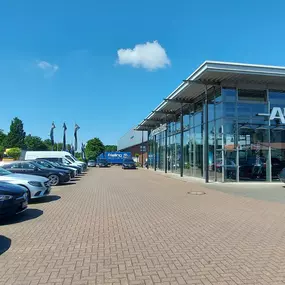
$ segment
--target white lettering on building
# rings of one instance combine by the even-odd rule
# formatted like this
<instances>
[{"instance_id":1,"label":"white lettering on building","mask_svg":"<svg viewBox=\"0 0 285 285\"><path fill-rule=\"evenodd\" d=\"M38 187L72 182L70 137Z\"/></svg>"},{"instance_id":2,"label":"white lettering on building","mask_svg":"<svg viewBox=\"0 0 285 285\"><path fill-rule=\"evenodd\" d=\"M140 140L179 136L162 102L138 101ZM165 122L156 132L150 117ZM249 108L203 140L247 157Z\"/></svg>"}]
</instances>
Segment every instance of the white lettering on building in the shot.
<instances>
[{"instance_id":1,"label":"white lettering on building","mask_svg":"<svg viewBox=\"0 0 285 285\"><path fill-rule=\"evenodd\" d=\"M284 116L285 108L284 108L282 113L282 109L279 107L274 107L271 112L269 119L272 120L279 119L283 125L284 123L285 125L285 118Z\"/></svg>"}]
</instances>

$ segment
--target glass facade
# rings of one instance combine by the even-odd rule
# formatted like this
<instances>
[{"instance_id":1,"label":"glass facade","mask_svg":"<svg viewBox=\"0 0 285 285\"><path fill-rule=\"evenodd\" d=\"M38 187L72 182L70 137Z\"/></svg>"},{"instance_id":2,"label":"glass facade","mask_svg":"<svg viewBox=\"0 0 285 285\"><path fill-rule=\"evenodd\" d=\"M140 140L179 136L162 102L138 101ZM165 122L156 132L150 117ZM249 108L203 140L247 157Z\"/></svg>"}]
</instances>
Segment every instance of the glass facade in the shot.
<instances>
[{"instance_id":1,"label":"glass facade","mask_svg":"<svg viewBox=\"0 0 285 285\"><path fill-rule=\"evenodd\" d=\"M181 126L181 113L178 109L179 115L175 116L167 125L167 130L155 136L149 135L149 166L165 171L201 178L205 177L204 161L208 158L208 166L209 180L223 182L256 181L277 181L279 173L285 166L285 127L279 119L271 120L265 114L270 114L273 107L285 108L285 91L254 89L244 89L221 87L208 90L208 133L205 135L205 122L206 106L203 94L191 104L185 104L183 111L183 126ZM206 138L208 142L207 153L204 148Z\"/></svg>"}]
</instances>

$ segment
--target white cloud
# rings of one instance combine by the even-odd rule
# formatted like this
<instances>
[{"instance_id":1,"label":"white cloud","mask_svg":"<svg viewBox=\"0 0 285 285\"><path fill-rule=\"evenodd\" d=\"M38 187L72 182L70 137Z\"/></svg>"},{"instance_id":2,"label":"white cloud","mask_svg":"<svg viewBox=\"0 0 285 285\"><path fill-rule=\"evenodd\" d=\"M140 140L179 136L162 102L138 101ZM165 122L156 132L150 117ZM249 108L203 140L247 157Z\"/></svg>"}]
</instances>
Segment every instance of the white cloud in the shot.
<instances>
[{"instance_id":1,"label":"white cloud","mask_svg":"<svg viewBox=\"0 0 285 285\"><path fill-rule=\"evenodd\" d=\"M49 63L50 62L44 61L38 61L37 64L38 68L42 69L45 73L45 76L51 76L55 74L59 68L58 65Z\"/></svg>"},{"instance_id":2,"label":"white cloud","mask_svg":"<svg viewBox=\"0 0 285 285\"><path fill-rule=\"evenodd\" d=\"M167 55L165 50L157 41L151 42L147 42L144 44L140 44L136 45L133 49L119 49L117 53L118 57L117 63L121 65L130 65L134 67L141 67L150 70L154 70L168 66L171 64L170 60Z\"/></svg>"}]
</instances>

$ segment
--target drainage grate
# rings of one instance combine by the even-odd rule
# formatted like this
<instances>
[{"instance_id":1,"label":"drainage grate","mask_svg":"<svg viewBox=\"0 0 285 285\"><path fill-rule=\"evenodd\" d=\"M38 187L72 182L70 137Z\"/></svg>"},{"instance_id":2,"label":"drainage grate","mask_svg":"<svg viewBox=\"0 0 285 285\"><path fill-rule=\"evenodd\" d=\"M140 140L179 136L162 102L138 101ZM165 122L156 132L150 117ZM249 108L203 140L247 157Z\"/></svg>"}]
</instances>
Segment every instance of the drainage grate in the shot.
<instances>
[{"instance_id":1,"label":"drainage grate","mask_svg":"<svg viewBox=\"0 0 285 285\"><path fill-rule=\"evenodd\" d=\"M194 195L202 195L207 194L205 192L201 191L190 191L192 192L187 192L187 194Z\"/></svg>"}]
</instances>

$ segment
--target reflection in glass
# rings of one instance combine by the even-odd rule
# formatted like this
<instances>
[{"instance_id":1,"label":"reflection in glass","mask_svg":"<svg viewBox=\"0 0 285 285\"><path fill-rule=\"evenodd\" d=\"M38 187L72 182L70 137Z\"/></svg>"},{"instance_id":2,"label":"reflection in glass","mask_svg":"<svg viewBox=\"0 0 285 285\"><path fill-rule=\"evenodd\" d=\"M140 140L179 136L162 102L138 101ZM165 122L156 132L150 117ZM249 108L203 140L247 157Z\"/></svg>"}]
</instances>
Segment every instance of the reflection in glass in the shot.
<instances>
[{"instance_id":1,"label":"reflection in glass","mask_svg":"<svg viewBox=\"0 0 285 285\"><path fill-rule=\"evenodd\" d=\"M195 127L195 157L194 172L194 176L202 178L203 176L203 138L202 125Z\"/></svg>"},{"instance_id":2,"label":"reflection in glass","mask_svg":"<svg viewBox=\"0 0 285 285\"><path fill-rule=\"evenodd\" d=\"M184 171L184 175L189 176L190 174L190 169L189 152L189 141L190 135L189 131L185 131L183 135L184 135L183 141L184 143L183 149L183 153Z\"/></svg>"}]
</instances>

